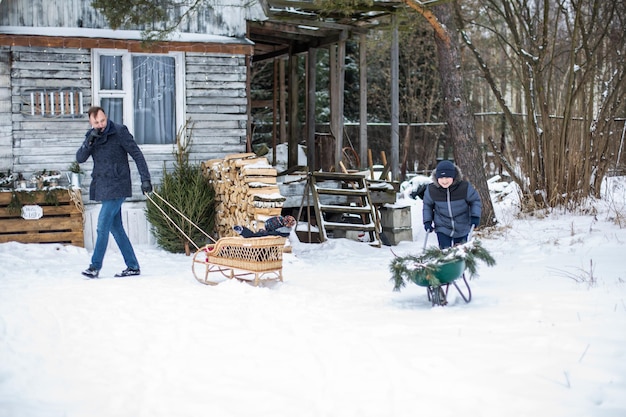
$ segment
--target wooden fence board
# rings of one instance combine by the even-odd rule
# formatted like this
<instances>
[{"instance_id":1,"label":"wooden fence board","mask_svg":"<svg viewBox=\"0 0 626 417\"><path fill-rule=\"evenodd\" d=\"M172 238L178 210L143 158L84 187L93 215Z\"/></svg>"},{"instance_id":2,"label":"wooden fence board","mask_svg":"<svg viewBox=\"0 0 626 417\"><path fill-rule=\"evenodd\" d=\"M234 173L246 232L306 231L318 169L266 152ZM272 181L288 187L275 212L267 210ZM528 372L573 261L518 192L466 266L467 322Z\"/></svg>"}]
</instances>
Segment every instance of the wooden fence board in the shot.
<instances>
[{"instance_id":1,"label":"wooden fence board","mask_svg":"<svg viewBox=\"0 0 626 417\"><path fill-rule=\"evenodd\" d=\"M64 243L84 247L82 201L80 193L75 193L75 198L79 199L79 207L74 202L65 188L51 191L16 192L22 205L39 205L42 209L43 215L40 219L32 220L26 220L21 217L21 209L15 207L12 211L9 207L13 196L13 192L0 192L0 243L15 241L23 243ZM45 195L49 192L54 193L56 201L52 202Z\"/></svg>"}]
</instances>

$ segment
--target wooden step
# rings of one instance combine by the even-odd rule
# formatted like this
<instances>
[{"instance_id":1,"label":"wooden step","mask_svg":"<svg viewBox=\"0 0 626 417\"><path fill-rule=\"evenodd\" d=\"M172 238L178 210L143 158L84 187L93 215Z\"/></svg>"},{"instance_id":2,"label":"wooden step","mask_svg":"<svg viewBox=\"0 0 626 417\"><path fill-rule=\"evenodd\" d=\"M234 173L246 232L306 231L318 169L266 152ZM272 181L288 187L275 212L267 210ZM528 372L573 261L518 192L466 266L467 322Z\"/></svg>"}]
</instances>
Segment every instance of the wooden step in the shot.
<instances>
[{"instance_id":1,"label":"wooden step","mask_svg":"<svg viewBox=\"0 0 626 417\"><path fill-rule=\"evenodd\" d=\"M335 222L324 222L325 228L331 230L346 230L363 231L372 232L376 230L376 226L372 223L366 224L351 223Z\"/></svg>"},{"instance_id":2,"label":"wooden step","mask_svg":"<svg viewBox=\"0 0 626 417\"><path fill-rule=\"evenodd\" d=\"M318 182L326 180L345 181L356 181L365 179L365 175L361 174L349 174L334 172L315 172L313 175L317 183Z\"/></svg>"},{"instance_id":3,"label":"wooden step","mask_svg":"<svg viewBox=\"0 0 626 417\"><path fill-rule=\"evenodd\" d=\"M320 240L325 241L327 237L326 230L350 231L367 232L370 238L368 243L373 246L381 247L378 219L375 208L371 203L371 199L364 175L360 174L336 173L316 173L309 178L309 183L313 197L317 221L320 228ZM345 222L329 221L325 218L325 214L338 214L353 215L356 222ZM337 201L328 202L331 197L339 197ZM320 200L325 197L324 201Z\"/></svg>"},{"instance_id":4,"label":"wooden step","mask_svg":"<svg viewBox=\"0 0 626 417\"><path fill-rule=\"evenodd\" d=\"M320 210L327 212L338 213L361 214L368 214L372 211L370 206L352 206L330 205L326 205L320 204Z\"/></svg>"},{"instance_id":5,"label":"wooden step","mask_svg":"<svg viewBox=\"0 0 626 417\"><path fill-rule=\"evenodd\" d=\"M367 189L340 189L328 188L316 187L316 191L320 194L331 195L342 195L352 197L360 197L367 196Z\"/></svg>"}]
</instances>

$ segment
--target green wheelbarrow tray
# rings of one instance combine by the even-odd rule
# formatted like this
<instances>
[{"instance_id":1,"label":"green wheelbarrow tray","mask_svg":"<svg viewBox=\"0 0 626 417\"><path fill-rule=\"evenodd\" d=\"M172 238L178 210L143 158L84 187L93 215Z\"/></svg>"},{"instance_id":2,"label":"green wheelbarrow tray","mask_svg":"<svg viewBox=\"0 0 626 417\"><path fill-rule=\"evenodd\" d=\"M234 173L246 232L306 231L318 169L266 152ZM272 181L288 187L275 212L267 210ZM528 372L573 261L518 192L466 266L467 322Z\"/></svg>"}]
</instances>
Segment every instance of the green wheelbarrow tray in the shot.
<instances>
[{"instance_id":1,"label":"green wheelbarrow tray","mask_svg":"<svg viewBox=\"0 0 626 417\"><path fill-rule=\"evenodd\" d=\"M461 260L452 261L439 264L433 272L432 270L432 274L438 281L442 285L451 283L458 278L462 276L465 269L465 261L461 259ZM428 287L432 285L427 276L427 271L423 270L416 270L411 280L419 286Z\"/></svg>"},{"instance_id":2,"label":"green wheelbarrow tray","mask_svg":"<svg viewBox=\"0 0 626 417\"><path fill-rule=\"evenodd\" d=\"M426 287L429 300L433 306L438 305L442 306L448 303L447 298L450 285L454 287L465 302L469 303L472 297L471 290L467 281L464 273L466 265L464 260L460 260L447 262L440 264L431 272L438 281L438 285L434 285L427 279L427 272L423 270L416 270L411 280L419 286ZM465 285L465 290L462 290L455 281L461 277Z\"/></svg>"}]
</instances>

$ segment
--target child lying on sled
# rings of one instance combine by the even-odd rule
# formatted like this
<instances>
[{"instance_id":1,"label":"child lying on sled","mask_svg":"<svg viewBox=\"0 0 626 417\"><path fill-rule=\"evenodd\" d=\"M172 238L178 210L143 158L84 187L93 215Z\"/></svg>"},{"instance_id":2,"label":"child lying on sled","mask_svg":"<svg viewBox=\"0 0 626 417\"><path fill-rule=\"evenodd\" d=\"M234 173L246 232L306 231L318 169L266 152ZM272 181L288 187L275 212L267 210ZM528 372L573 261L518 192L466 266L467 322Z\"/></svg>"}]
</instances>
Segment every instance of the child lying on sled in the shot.
<instances>
[{"instance_id":1,"label":"child lying on sled","mask_svg":"<svg viewBox=\"0 0 626 417\"><path fill-rule=\"evenodd\" d=\"M255 232L244 226L234 226L233 229L239 234L245 238L267 236L269 235L287 237L290 235L291 229L295 226L296 222L295 217L288 215L286 216L276 216L268 218L265 222L265 228Z\"/></svg>"}]
</instances>

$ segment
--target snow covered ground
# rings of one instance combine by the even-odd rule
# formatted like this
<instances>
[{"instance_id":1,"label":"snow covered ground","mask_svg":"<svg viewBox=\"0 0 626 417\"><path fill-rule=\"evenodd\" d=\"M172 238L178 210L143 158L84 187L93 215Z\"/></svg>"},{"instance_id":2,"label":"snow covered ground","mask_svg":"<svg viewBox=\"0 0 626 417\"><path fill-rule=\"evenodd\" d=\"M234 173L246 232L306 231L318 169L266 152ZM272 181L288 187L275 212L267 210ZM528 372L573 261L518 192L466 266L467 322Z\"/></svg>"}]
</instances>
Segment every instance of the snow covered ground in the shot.
<instances>
[{"instance_id":1,"label":"snow covered ground","mask_svg":"<svg viewBox=\"0 0 626 417\"><path fill-rule=\"evenodd\" d=\"M589 204L589 215L574 215L556 211L548 216L519 217L510 197L496 203L500 226L480 239L498 262L494 268L479 264L479 277L470 282L474 298L469 304L454 296L447 307L431 307L423 287L410 286L393 293L388 267L393 255L389 247L373 248L367 244L339 238L322 244L301 244L292 237L293 253L284 256L284 282L260 288L230 280L212 288L198 283L191 273L191 258L150 247L136 247L143 275L132 278L111 278L124 267L120 253L109 249L100 280L84 280L79 273L89 264L90 254L83 248L55 245L0 244L0 417L247 417L251 416L298 417L492 416L619 417L626 415L626 178L609 181L604 199ZM415 239L390 248L398 255L422 252L421 201L411 201ZM428 244L437 244L433 234Z\"/></svg>"}]
</instances>

